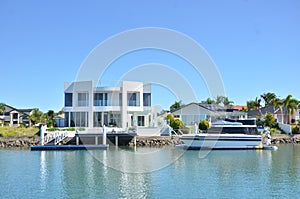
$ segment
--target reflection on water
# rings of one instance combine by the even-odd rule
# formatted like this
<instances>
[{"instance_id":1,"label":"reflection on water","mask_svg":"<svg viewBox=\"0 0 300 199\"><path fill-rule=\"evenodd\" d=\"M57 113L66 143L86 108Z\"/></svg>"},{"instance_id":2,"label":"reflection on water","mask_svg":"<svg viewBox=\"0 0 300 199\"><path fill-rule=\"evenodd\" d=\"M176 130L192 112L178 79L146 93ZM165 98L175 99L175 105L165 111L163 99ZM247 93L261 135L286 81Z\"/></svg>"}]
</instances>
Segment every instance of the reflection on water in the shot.
<instances>
[{"instance_id":1,"label":"reflection on water","mask_svg":"<svg viewBox=\"0 0 300 199\"><path fill-rule=\"evenodd\" d=\"M46 153L45 151L41 151L40 156L40 188L43 193L46 189L46 184L48 173L47 168L46 157Z\"/></svg>"},{"instance_id":2,"label":"reflection on water","mask_svg":"<svg viewBox=\"0 0 300 199\"><path fill-rule=\"evenodd\" d=\"M88 152L99 161L103 163L107 167L126 173L147 173L155 171L163 168L168 166L173 163L184 154L185 150L174 150L174 148L142 148L144 147L134 149L134 148L111 147L107 152L106 156L104 158L103 153L96 152L92 150Z\"/></svg>"},{"instance_id":3,"label":"reflection on water","mask_svg":"<svg viewBox=\"0 0 300 199\"><path fill-rule=\"evenodd\" d=\"M256 197L271 198L296 198L300 193L299 189L300 179L300 146L286 145L280 145L278 151L212 151L206 158L199 158L199 151L189 151L185 152L171 148L162 149L137 148L136 151L129 148L112 148L108 150L80 151L44 151L39 152L0 150L0 198L221 198L252 198ZM146 166L145 172L157 166L163 165L177 156L176 160L161 169L152 172L140 173L134 172L130 173L125 171L139 171Z\"/></svg>"}]
</instances>

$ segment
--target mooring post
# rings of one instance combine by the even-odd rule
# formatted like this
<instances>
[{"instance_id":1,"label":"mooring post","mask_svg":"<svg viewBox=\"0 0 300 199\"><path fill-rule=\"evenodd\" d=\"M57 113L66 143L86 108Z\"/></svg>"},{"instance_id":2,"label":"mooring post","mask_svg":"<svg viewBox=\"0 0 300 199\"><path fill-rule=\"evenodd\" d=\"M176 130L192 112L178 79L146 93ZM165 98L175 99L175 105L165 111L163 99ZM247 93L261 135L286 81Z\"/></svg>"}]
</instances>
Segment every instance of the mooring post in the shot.
<instances>
[{"instance_id":1,"label":"mooring post","mask_svg":"<svg viewBox=\"0 0 300 199\"><path fill-rule=\"evenodd\" d=\"M103 141L103 145L106 145L106 140L107 134L106 136L107 132L106 134L106 128L104 124L103 127L103 138L102 136Z\"/></svg>"},{"instance_id":2,"label":"mooring post","mask_svg":"<svg viewBox=\"0 0 300 199\"><path fill-rule=\"evenodd\" d=\"M134 146L136 146L136 136L134 136Z\"/></svg>"},{"instance_id":3,"label":"mooring post","mask_svg":"<svg viewBox=\"0 0 300 199\"><path fill-rule=\"evenodd\" d=\"M76 145L79 145L79 136L76 132L75 138L76 136Z\"/></svg>"},{"instance_id":4,"label":"mooring post","mask_svg":"<svg viewBox=\"0 0 300 199\"><path fill-rule=\"evenodd\" d=\"M96 135L95 138L95 145L98 145L98 135Z\"/></svg>"},{"instance_id":5,"label":"mooring post","mask_svg":"<svg viewBox=\"0 0 300 199\"><path fill-rule=\"evenodd\" d=\"M47 127L47 125L42 125L40 129L40 145L42 145L43 147L44 143L44 135L46 131Z\"/></svg>"},{"instance_id":6,"label":"mooring post","mask_svg":"<svg viewBox=\"0 0 300 199\"><path fill-rule=\"evenodd\" d=\"M115 136L115 146L118 146L118 136Z\"/></svg>"}]
</instances>

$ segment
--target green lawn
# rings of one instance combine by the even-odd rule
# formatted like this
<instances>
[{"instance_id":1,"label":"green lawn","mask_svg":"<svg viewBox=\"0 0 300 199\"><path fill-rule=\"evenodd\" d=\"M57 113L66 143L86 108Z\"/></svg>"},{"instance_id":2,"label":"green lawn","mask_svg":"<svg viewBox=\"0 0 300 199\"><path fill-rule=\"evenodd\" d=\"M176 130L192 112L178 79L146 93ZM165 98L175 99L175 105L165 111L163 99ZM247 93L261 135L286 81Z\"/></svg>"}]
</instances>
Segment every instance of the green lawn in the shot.
<instances>
[{"instance_id":1,"label":"green lawn","mask_svg":"<svg viewBox=\"0 0 300 199\"><path fill-rule=\"evenodd\" d=\"M39 135L39 128L31 128L15 127L0 127L0 137L6 137L19 136L17 137L26 136Z\"/></svg>"}]
</instances>

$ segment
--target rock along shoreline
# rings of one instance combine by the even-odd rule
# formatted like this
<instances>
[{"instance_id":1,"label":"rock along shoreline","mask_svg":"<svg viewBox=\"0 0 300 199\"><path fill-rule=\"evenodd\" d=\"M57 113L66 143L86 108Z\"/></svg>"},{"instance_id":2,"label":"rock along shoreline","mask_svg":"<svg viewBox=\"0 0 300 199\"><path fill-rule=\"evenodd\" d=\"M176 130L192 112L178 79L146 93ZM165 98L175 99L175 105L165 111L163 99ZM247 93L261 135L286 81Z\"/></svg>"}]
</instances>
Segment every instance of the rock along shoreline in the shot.
<instances>
[{"instance_id":1,"label":"rock along shoreline","mask_svg":"<svg viewBox=\"0 0 300 199\"><path fill-rule=\"evenodd\" d=\"M0 149L29 149L30 146L38 146L40 141L40 140L39 136L26 136L24 137L0 137ZM178 144L182 144L182 141L177 138L172 137L156 136L146 137L142 136L138 136L136 142L136 146L141 147L155 147L170 146L174 146ZM300 135L291 135L293 136L282 134L278 134L276 135L272 135L272 144L300 144ZM129 146L133 146L133 139L130 143L129 141Z\"/></svg>"}]
</instances>

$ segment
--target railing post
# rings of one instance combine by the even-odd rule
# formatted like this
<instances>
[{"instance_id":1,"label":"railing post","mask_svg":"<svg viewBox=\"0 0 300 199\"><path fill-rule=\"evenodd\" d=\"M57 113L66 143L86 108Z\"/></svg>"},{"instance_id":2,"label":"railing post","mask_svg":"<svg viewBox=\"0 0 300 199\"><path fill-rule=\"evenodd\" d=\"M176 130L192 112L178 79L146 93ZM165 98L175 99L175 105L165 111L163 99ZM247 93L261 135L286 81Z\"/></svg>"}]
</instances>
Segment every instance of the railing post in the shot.
<instances>
[{"instance_id":1,"label":"railing post","mask_svg":"<svg viewBox=\"0 0 300 199\"><path fill-rule=\"evenodd\" d=\"M107 138L106 128L104 124L103 127L103 136L102 137L103 145L106 145L106 136Z\"/></svg>"}]
</instances>

